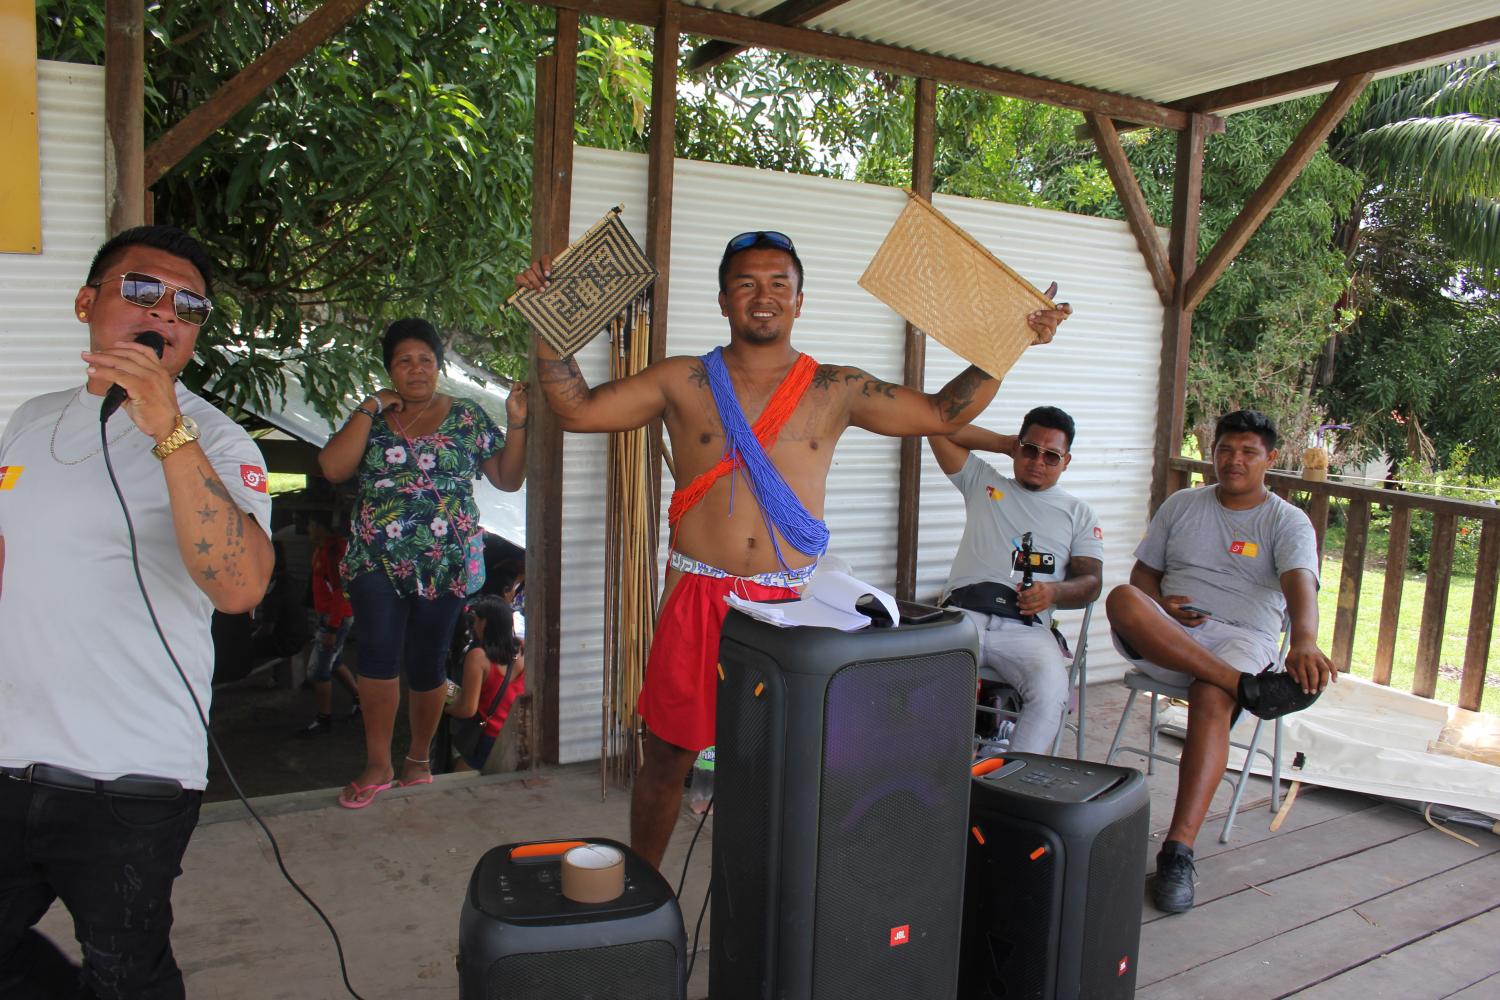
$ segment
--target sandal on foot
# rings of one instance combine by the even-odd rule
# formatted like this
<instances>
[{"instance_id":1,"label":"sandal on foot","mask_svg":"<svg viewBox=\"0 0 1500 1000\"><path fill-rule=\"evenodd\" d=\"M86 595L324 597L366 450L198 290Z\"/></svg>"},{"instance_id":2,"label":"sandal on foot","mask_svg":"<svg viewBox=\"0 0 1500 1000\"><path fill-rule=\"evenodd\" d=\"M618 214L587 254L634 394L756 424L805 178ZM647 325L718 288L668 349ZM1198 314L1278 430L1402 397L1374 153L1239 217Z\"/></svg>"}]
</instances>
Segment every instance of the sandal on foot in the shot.
<instances>
[{"instance_id":1,"label":"sandal on foot","mask_svg":"<svg viewBox=\"0 0 1500 1000\"><path fill-rule=\"evenodd\" d=\"M337 801L340 806L349 809L362 809L368 807L381 792L389 789L396 783L393 779L383 783L360 786L357 782L350 782L348 788L352 788L355 792L353 799L347 799L341 794ZM368 794L368 797L360 798Z\"/></svg>"},{"instance_id":2,"label":"sandal on foot","mask_svg":"<svg viewBox=\"0 0 1500 1000\"><path fill-rule=\"evenodd\" d=\"M1260 718L1270 720L1307 708L1317 700L1319 693L1309 694L1303 690L1301 684L1287 673L1268 667L1257 675L1242 674L1238 686L1238 704Z\"/></svg>"},{"instance_id":3,"label":"sandal on foot","mask_svg":"<svg viewBox=\"0 0 1500 1000\"><path fill-rule=\"evenodd\" d=\"M411 787L433 783L433 776L429 768L428 773L411 781L399 780L394 782L396 787ZM430 759L421 760L408 756L404 759L424 767L429 767L430 763Z\"/></svg>"}]
</instances>

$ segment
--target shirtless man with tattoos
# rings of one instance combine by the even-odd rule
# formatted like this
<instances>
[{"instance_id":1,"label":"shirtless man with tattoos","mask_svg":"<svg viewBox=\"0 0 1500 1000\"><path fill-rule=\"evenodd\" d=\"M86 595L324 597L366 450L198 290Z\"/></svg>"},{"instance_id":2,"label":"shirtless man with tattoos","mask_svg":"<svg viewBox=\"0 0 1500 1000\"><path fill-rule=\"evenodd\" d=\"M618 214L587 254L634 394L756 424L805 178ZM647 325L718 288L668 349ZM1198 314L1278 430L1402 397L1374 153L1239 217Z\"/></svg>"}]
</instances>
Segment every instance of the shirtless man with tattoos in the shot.
<instances>
[{"instance_id":1,"label":"shirtless man with tattoos","mask_svg":"<svg viewBox=\"0 0 1500 1000\"><path fill-rule=\"evenodd\" d=\"M182 998L185 986L170 949L172 885L197 818L207 767L206 736L193 699L208 713L214 654L210 631L212 610L241 613L258 605L272 573L273 549L267 531L271 507L264 460L244 429L177 381L211 312L212 261L198 241L169 226L128 229L101 246L70 308L89 334L82 383L26 401L10 417L0 441L0 665L0 997L79 996L78 971L32 927L59 897L72 915L83 956L83 996ZM100 412L113 384L123 390L119 410ZM130 511L128 526L106 460ZM138 584L151 596L149 614Z\"/></svg>"},{"instance_id":2,"label":"shirtless man with tattoos","mask_svg":"<svg viewBox=\"0 0 1500 1000\"><path fill-rule=\"evenodd\" d=\"M748 232L730 239L720 263L718 303L729 324L730 344L702 357L670 357L634 375L590 388L573 359L563 360L539 340L539 382L565 431L623 432L663 418L671 443L678 481L669 516L672 552L639 708L649 730L643 764L632 791L631 846L658 867L677 820L685 777L699 750L713 742L719 632L727 609L722 597L731 590L754 599L794 596L828 545L822 518L828 473L836 442L850 425L888 436L948 434L966 424L990 404L999 383L972 365L933 395L883 381L857 368L818 363L791 346L791 331L802 305L803 266L790 239L777 232ZM1071 309L1066 304L1028 317L1038 343L1048 343ZM516 279L523 288L545 288L551 261L544 257ZM737 459L725 460L732 443Z\"/></svg>"}]
</instances>

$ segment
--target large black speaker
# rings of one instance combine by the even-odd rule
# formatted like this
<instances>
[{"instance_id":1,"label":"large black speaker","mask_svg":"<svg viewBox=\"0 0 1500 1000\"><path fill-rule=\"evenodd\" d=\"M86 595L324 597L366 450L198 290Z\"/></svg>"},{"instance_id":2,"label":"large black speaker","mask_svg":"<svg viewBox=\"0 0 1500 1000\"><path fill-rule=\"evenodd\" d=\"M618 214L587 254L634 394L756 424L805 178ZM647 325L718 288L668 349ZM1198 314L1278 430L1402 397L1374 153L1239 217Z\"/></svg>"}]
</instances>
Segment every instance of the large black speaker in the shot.
<instances>
[{"instance_id":1,"label":"large black speaker","mask_svg":"<svg viewBox=\"0 0 1500 1000\"><path fill-rule=\"evenodd\" d=\"M870 997L921 1000L953 996L957 985L976 668L976 634L956 611L928 623L845 633L823 628L779 628L731 611L726 621L720 650L713 851L710 995L716 1000L827 1000Z\"/></svg>"},{"instance_id":2,"label":"large black speaker","mask_svg":"<svg viewBox=\"0 0 1500 1000\"><path fill-rule=\"evenodd\" d=\"M1149 823L1149 799L1143 775L1132 769L1017 752L977 764L973 782L960 999L969 1000L1126 1000L1134 996Z\"/></svg>"},{"instance_id":3,"label":"large black speaker","mask_svg":"<svg viewBox=\"0 0 1500 1000\"><path fill-rule=\"evenodd\" d=\"M577 903L561 895L561 853L580 841L504 845L485 852L471 878L460 920L459 975L461 1000L681 1000L685 995L685 931L675 893L658 872L622 843L589 837L588 844L607 844L625 854L625 892L613 902L594 904Z\"/></svg>"}]
</instances>

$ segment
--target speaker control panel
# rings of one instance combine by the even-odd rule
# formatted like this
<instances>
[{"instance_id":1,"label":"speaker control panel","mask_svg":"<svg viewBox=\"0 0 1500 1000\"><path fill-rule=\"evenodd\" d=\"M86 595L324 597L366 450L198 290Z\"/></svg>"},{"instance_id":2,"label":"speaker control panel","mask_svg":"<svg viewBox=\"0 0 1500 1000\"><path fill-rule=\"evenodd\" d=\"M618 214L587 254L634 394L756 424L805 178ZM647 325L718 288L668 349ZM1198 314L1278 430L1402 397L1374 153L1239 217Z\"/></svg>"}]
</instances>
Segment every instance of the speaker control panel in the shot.
<instances>
[{"instance_id":1,"label":"speaker control panel","mask_svg":"<svg viewBox=\"0 0 1500 1000\"><path fill-rule=\"evenodd\" d=\"M471 885L475 907L493 917L510 923L557 924L621 918L626 915L654 910L672 897L672 890L658 873L622 844L592 838L589 843L608 843L624 853L624 889L618 897L603 903L581 903L563 895L561 850L579 842L559 842L545 846L560 849L525 853L535 845L509 846L488 851L476 869Z\"/></svg>"},{"instance_id":2,"label":"speaker control panel","mask_svg":"<svg viewBox=\"0 0 1500 1000\"><path fill-rule=\"evenodd\" d=\"M1032 798L1067 803L1087 802L1104 794L1117 785L1121 779L1119 768L1065 759L1027 755L1023 756L990 758L975 766L975 780Z\"/></svg>"}]
</instances>

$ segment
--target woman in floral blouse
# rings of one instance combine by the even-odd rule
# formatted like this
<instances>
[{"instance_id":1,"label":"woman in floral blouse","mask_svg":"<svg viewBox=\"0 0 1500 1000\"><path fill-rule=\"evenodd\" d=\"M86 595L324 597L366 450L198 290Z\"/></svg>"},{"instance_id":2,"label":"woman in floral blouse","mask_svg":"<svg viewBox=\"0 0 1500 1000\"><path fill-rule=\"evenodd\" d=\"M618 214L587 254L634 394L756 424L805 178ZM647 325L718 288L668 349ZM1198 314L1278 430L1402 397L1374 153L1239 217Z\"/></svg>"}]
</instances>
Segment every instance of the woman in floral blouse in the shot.
<instances>
[{"instance_id":1,"label":"woman in floral blouse","mask_svg":"<svg viewBox=\"0 0 1500 1000\"><path fill-rule=\"evenodd\" d=\"M477 403L437 393L444 349L433 327L422 319L399 319L386 330L382 347L392 386L364 399L320 453L320 465L326 478L338 483L358 474L358 489L342 571L354 610L359 652L359 687L366 734L367 767L340 793L340 805L362 809L389 787L431 783L429 747L444 707L446 654L465 596L482 583L482 548L472 481L482 475L500 490L517 491L523 483L527 404L524 384L516 383L505 405L509 435L503 435ZM407 672L411 742L398 779L391 758L392 731L400 699L398 672L404 658Z\"/></svg>"}]
</instances>

